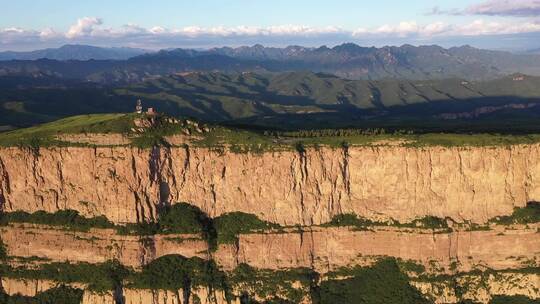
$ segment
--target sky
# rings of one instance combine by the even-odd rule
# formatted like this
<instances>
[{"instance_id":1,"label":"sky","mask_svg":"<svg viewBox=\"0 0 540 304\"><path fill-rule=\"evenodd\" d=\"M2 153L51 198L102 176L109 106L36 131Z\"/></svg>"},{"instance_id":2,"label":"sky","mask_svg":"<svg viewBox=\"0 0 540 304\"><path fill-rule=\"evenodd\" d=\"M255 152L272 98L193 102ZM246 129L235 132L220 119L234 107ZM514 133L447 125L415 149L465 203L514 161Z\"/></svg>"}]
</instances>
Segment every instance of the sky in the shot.
<instances>
[{"instance_id":1,"label":"sky","mask_svg":"<svg viewBox=\"0 0 540 304\"><path fill-rule=\"evenodd\" d=\"M306 46L335 45L346 42L353 42L367 46L399 45L406 43L415 45L428 44L437 44L448 47L468 44L479 47L495 49L522 50L540 48L540 0L330 0L169 0L107 0L76 1L72 0L0 0L0 50L22 51L60 46L64 44L87 44L99 46L118 47L123 46L150 49L175 48L203 48L260 44L268 46L302 45Z\"/></svg>"}]
</instances>

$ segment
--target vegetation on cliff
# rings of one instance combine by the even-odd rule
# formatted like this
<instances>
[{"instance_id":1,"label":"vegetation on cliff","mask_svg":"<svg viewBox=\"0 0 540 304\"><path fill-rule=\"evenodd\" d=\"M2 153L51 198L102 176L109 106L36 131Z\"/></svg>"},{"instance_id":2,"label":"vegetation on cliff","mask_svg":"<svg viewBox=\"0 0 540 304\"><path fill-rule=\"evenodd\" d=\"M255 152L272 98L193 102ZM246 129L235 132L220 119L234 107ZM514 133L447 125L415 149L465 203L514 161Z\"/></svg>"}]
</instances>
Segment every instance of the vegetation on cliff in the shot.
<instances>
[{"instance_id":1,"label":"vegetation on cliff","mask_svg":"<svg viewBox=\"0 0 540 304\"><path fill-rule=\"evenodd\" d=\"M348 278L342 279L332 279L322 282L319 289L320 297L320 304L324 304L341 303L346 304L350 303L381 304L413 304L430 303L416 289L409 284L409 279L400 269L395 260L391 259L384 259L369 267L356 267L351 269L346 272ZM330 277L338 275L330 273Z\"/></svg>"},{"instance_id":2,"label":"vegetation on cliff","mask_svg":"<svg viewBox=\"0 0 540 304\"><path fill-rule=\"evenodd\" d=\"M112 228L116 227L104 216L100 216L91 218L82 217L76 210L59 210L54 213L50 213L43 211L37 211L33 213L18 211L0 214L0 225L6 225L9 223L31 223L45 225L59 226L65 229L81 231L87 231L91 228Z\"/></svg>"},{"instance_id":3,"label":"vegetation on cliff","mask_svg":"<svg viewBox=\"0 0 540 304\"><path fill-rule=\"evenodd\" d=\"M157 259L144 266L141 272L132 272L126 279L129 287L148 289L162 289L176 291L180 289L189 289L196 286L206 286L214 289L227 290L226 275L224 272L220 271L214 261L210 260L204 260L196 257L188 258L178 255L167 255Z\"/></svg>"},{"instance_id":4,"label":"vegetation on cliff","mask_svg":"<svg viewBox=\"0 0 540 304\"><path fill-rule=\"evenodd\" d=\"M103 263L93 264L80 262L80 263L57 262L51 263L44 263L36 267L29 268L23 267L13 267L5 264L0 266L0 276L13 278L34 279L51 280L65 284L74 283L82 283L86 284L88 289L101 292L111 290L120 285L123 279L127 277L132 271L116 261L111 260Z\"/></svg>"},{"instance_id":5,"label":"vegetation on cliff","mask_svg":"<svg viewBox=\"0 0 540 304\"><path fill-rule=\"evenodd\" d=\"M101 292L112 290L119 287L176 291L181 289L188 290L200 286L208 287L212 290L224 290L229 297L233 294L242 296L245 303L257 303L252 299L268 299L263 303L300 303L307 297L314 299L314 303L324 304L339 303L360 303L352 301L360 294L363 304L391 303L400 296L404 301L417 300L409 303L428 303L408 283L408 278L400 269L395 261L391 259L382 260L370 267L348 269L346 279L331 276L320 283L320 275L311 269L303 268L280 270L257 269L242 263L232 272L224 272L211 260L204 260L196 257L188 258L178 255L168 255L157 259L144 266L141 271L134 271L123 266L114 261L99 264L77 263L79 264L59 263L44 264L34 269L4 267L2 275L13 278L46 279L65 284L76 283L85 283L89 290ZM383 302L377 295L383 295Z\"/></svg>"},{"instance_id":6,"label":"vegetation on cliff","mask_svg":"<svg viewBox=\"0 0 540 304\"><path fill-rule=\"evenodd\" d=\"M34 297L23 296L18 294L14 295L8 295L0 290L0 303L7 304L78 304L82 303L83 295L83 290L66 286L61 284L60 286L41 292L37 293Z\"/></svg>"},{"instance_id":7,"label":"vegetation on cliff","mask_svg":"<svg viewBox=\"0 0 540 304\"><path fill-rule=\"evenodd\" d=\"M540 202L529 202L525 207L521 208L515 208L512 214L508 216L500 216L493 219L492 218L490 222L503 225L517 224L521 224L536 223L540 222Z\"/></svg>"}]
</instances>

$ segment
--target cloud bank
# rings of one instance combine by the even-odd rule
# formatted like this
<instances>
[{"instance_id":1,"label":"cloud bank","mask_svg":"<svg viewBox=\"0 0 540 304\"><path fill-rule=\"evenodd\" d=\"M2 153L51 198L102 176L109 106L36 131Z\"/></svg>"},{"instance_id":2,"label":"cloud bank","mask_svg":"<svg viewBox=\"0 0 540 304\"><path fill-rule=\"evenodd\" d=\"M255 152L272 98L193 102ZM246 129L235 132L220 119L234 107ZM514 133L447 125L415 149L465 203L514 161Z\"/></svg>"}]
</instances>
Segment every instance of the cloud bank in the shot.
<instances>
[{"instance_id":1,"label":"cloud bank","mask_svg":"<svg viewBox=\"0 0 540 304\"><path fill-rule=\"evenodd\" d=\"M476 15L497 16L520 17L536 17L540 16L540 0L488 0L478 4L470 6L467 8L462 10L460 9L442 10L438 7L433 8L429 15Z\"/></svg>"},{"instance_id":2,"label":"cloud bank","mask_svg":"<svg viewBox=\"0 0 540 304\"><path fill-rule=\"evenodd\" d=\"M0 49L41 48L45 46L72 43L114 46L126 46L147 48L188 47L208 47L224 45L235 45L260 43L270 45L286 44L295 43L303 45L365 40L367 41L401 39L428 41L443 37L464 37L488 35L502 35L532 33L540 32L540 22L522 20L518 22L488 21L481 19L461 25L438 22L427 24L420 24L415 21L405 21L395 24L386 24L372 28L358 28L353 30L330 26L326 27L315 27L299 25L284 25L264 27L245 26L229 27L206 27L192 26L180 28L167 28L159 26L147 28L134 24L128 24L114 28L105 26L104 21L98 17L85 17L80 19L65 32L60 32L50 28L39 30L30 30L19 28L8 28L0 29ZM480 11L487 11L481 3L475 10ZM540 0L524 1L530 3L540 2Z\"/></svg>"}]
</instances>

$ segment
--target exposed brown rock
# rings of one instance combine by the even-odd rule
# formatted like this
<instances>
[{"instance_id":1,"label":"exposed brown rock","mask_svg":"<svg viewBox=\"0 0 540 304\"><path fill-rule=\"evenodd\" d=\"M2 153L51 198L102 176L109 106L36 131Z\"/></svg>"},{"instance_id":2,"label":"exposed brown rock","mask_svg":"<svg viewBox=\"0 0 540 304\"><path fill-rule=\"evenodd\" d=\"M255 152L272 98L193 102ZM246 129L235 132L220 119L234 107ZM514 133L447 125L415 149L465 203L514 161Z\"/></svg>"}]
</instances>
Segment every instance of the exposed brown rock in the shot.
<instances>
[{"instance_id":1,"label":"exposed brown rock","mask_svg":"<svg viewBox=\"0 0 540 304\"><path fill-rule=\"evenodd\" d=\"M30 212L41 210L52 212L63 209L74 209L87 216L103 215L115 222L133 222L156 219L159 202L188 202L198 206L212 217L235 210L255 214L263 219L283 224L319 224L329 221L335 214L351 212L370 218L392 218L403 222L428 215L478 222L484 222L495 216L510 214L514 207L522 207L529 201L540 200L540 145L520 145L507 147L476 147L458 148L354 147L347 150L324 148L300 153L293 151L270 152L259 154L239 154L200 148L165 148L143 149L124 147L80 148L76 147L41 149L36 153L32 150L16 148L0 148L0 200L4 211L24 210Z\"/></svg>"},{"instance_id":2,"label":"exposed brown rock","mask_svg":"<svg viewBox=\"0 0 540 304\"><path fill-rule=\"evenodd\" d=\"M117 258L123 264L137 268L161 256L175 254L191 257L195 256L207 259L213 257L224 269L233 269L240 263L246 263L254 267L264 269L276 269L309 267L323 273L343 266L368 265L376 258L386 256L415 261L436 272L469 271L479 265L493 269L519 268L532 265L540 265L540 239L537 232L540 225L529 225L529 227L510 227L505 230L475 231L446 233L431 233L430 230L385 228L372 231L355 231L348 228L312 228L312 231L303 232L240 234L238 245L220 245L218 252L210 253L206 240L198 239L196 235L159 235L143 240L135 236L115 235L111 230L95 229L88 233L76 232L41 227L17 226L1 227L0 236L6 245L8 255L23 257L39 257L57 261L64 261L98 263Z\"/></svg>"}]
</instances>

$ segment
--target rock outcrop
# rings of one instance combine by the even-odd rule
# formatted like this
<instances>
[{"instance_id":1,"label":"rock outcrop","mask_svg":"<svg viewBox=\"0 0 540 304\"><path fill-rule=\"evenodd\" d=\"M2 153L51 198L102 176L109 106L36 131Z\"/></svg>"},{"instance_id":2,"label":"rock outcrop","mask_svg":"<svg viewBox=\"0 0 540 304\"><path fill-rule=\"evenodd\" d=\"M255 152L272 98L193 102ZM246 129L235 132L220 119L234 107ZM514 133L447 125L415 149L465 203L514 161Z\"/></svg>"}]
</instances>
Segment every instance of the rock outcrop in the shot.
<instances>
[{"instance_id":1,"label":"rock outcrop","mask_svg":"<svg viewBox=\"0 0 540 304\"><path fill-rule=\"evenodd\" d=\"M415 262L435 271L449 273L470 271L479 265L496 270L513 269L540 264L540 239L538 235L539 223L526 226L499 227L488 231L458 231L451 233L439 233L424 229L400 229L389 227L374 229L370 231L356 231L350 228L324 228L312 227L308 231L270 232L239 235L237 244L221 244L216 252L211 252L206 241L195 235L157 235L143 238L135 236L115 235L112 230L94 229L89 233L67 231L50 227L27 225L0 227L0 237L6 246L8 255L26 258L42 258L48 261L100 263L114 258L128 266L139 268L159 257L172 254L207 259L213 258L223 269L232 270L242 262L260 269L283 269L305 267L324 273L342 267L361 265L368 265L376 258L387 256Z\"/></svg>"},{"instance_id":2,"label":"rock outcrop","mask_svg":"<svg viewBox=\"0 0 540 304\"><path fill-rule=\"evenodd\" d=\"M41 210L52 212L63 209L74 209L86 216L104 215L115 223L151 221L157 217L157 209L160 204L183 202L194 204L213 217L229 212L238 211L254 214L265 220L288 225L309 225L327 222L336 214L351 212L369 218L390 218L404 222L428 215L453 218L457 221L485 222L492 217L510 214L514 207L524 206L527 202L540 200L540 145L517 145L496 147L365 147L309 149L305 152L279 151L257 154L232 152L190 147L141 149L132 147L100 147L96 148L72 147L32 149L12 148L0 148L0 203L4 212L20 210L30 212Z\"/></svg>"}]
</instances>

